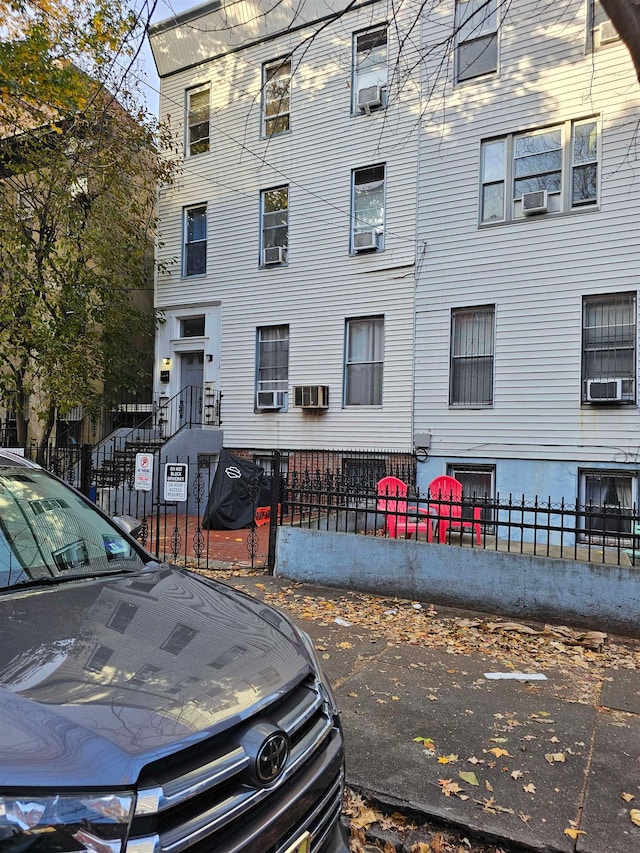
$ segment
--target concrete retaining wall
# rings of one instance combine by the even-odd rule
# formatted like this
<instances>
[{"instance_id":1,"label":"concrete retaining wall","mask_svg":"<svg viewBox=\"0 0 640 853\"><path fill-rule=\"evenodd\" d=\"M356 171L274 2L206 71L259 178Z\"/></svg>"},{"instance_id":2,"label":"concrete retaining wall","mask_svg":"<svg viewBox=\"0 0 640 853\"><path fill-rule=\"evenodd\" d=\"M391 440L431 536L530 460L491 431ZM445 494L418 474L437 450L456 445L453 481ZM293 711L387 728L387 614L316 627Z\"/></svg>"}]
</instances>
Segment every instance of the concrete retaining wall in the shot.
<instances>
[{"instance_id":1,"label":"concrete retaining wall","mask_svg":"<svg viewBox=\"0 0 640 853\"><path fill-rule=\"evenodd\" d=\"M487 550L316 530L282 527L278 529L276 574L293 580L411 599L474 610L607 631L636 637L640 636L640 569L491 551Z\"/></svg>"}]
</instances>

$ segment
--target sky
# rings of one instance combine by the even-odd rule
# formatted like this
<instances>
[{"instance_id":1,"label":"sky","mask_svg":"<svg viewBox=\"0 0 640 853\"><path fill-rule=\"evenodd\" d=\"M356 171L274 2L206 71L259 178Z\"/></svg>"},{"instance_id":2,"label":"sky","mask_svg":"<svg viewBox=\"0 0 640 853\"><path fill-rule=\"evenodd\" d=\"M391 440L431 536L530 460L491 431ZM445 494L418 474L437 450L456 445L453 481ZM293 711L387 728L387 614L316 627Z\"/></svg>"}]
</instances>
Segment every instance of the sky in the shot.
<instances>
[{"instance_id":1,"label":"sky","mask_svg":"<svg viewBox=\"0 0 640 853\"><path fill-rule=\"evenodd\" d=\"M139 57L139 63L143 77L141 88L149 110L158 117L159 95L159 81L150 47L146 36ZM152 23L165 20L188 9L201 4L204 0L158 0L156 8L152 18Z\"/></svg>"}]
</instances>

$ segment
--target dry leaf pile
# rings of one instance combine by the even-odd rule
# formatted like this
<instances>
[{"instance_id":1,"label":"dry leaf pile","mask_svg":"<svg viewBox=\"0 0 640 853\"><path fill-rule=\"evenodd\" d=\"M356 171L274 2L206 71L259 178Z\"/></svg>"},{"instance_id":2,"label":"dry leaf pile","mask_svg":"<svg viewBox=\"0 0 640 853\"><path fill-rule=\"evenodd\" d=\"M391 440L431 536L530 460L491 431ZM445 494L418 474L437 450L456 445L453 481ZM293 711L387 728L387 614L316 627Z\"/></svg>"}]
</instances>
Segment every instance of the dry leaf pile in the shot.
<instances>
[{"instance_id":1,"label":"dry leaf pile","mask_svg":"<svg viewBox=\"0 0 640 853\"><path fill-rule=\"evenodd\" d=\"M329 598L302 594L301 585L293 583L275 591L269 589L267 577L265 582L254 584L248 591L256 591L267 602L286 611L299 618L329 624L336 621L366 628L374 638L384 639L393 644L408 644L456 654L480 654L503 663L509 668L532 671L543 671L552 668L571 675L584 671L600 677L604 667L625 668L640 671L640 642L614 642L605 633L598 631L579 631L566 626L533 626L515 621L441 614L434 605L404 599L383 597L362 593L351 593ZM238 573L224 572L205 572L219 579L238 579Z\"/></svg>"},{"instance_id":2,"label":"dry leaf pile","mask_svg":"<svg viewBox=\"0 0 640 853\"><path fill-rule=\"evenodd\" d=\"M350 827L350 853L396 853L399 849L410 849L411 853L506 853L503 849L468 837L462 833L451 829L445 830L432 824L418 821L400 812L388 813L359 794L347 788L345 795L343 814L348 818ZM408 847L405 839L410 831L416 840Z\"/></svg>"}]
</instances>

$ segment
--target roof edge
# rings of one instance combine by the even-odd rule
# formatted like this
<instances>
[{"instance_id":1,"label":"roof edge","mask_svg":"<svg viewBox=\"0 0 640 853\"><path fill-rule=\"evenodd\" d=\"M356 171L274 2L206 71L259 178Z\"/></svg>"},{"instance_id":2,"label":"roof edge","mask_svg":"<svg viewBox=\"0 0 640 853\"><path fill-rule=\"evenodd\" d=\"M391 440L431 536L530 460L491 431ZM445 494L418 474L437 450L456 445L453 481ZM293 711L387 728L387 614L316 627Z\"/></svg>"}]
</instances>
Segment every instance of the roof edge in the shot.
<instances>
[{"instance_id":1,"label":"roof edge","mask_svg":"<svg viewBox=\"0 0 640 853\"><path fill-rule=\"evenodd\" d=\"M207 0L207 2L197 5L179 14L170 17L149 26L148 31L148 36L151 37L157 34L171 29L220 9L225 5L224 0Z\"/></svg>"}]
</instances>

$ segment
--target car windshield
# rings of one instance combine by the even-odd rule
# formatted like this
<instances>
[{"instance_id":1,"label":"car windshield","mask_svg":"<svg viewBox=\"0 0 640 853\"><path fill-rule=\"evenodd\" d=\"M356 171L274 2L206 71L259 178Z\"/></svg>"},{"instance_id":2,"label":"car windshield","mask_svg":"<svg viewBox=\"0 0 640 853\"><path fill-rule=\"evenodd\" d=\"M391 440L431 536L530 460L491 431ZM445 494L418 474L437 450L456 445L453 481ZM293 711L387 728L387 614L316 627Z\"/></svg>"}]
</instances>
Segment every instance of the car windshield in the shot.
<instances>
[{"instance_id":1,"label":"car windshield","mask_svg":"<svg viewBox=\"0 0 640 853\"><path fill-rule=\"evenodd\" d=\"M63 578L69 576L100 574L141 568L144 561L121 532L80 496L44 471L30 468L0 468L0 590L32 581Z\"/></svg>"}]
</instances>

